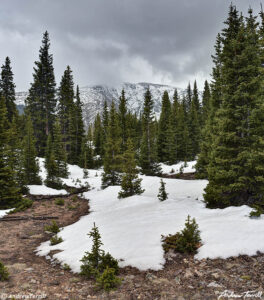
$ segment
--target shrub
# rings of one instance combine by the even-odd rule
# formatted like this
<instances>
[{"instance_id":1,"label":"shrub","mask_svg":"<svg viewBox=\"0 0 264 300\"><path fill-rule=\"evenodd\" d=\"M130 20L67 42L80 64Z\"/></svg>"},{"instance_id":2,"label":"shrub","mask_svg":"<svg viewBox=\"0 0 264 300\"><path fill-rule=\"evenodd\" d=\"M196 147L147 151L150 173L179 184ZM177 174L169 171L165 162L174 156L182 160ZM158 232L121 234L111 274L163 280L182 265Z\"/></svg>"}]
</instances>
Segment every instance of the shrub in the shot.
<instances>
[{"instance_id":1,"label":"shrub","mask_svg":"<svg viewBox=\"0 0 264 300\"><path fill-rule=\"evenodd\" d=\"M115 269L107 267L106 268L103 273L97 276L96 281L98 287L108 292L113 289L114 289L120 285L122 281L121 280L121 279L116 276L115 273Z\"/></svg>"},{"instance_id":2,"label":"shrub","mask_svg":"<svg viewBox=\"0 0 264 300\"><path fill-rule=\"evenodd\" d=\"M65 205L63 204L65 203L63 198L59 198L55 199L55 204L61 206Z\"/></svg>"},{"instance_id":3,"label":"shrub","mask_svg":"<svg viewBox=\"0 0 264 300\"><path fill-rule=\"evenodd\" d=\"M7 281L9 278L9 273L7 269L1 261L0 262L0 281Z\"/></svg>"},{"instance_id":4,"label":"shrub","mask_svg":"<svg viewBox=\"0 0 264 300\"><path fill-rule=\"evenodd\" d=\"M16 208L11 211L10 211L9 215L10 214L18 212L23 211L31 207L32 207L33 203L33 201L27 198L22 198L22 200L17 204Z\"/></svg>"},{"instance_id":5,"label":"shrub","mask_svg":"<svg viewBox=\"0 0 264 300\"><path fill-rule=\"evenodd\" d=\"M256 205L252 208L254 209L251 211L249 216L251 217L249 218L257 218L261 216L261 214L262 214L264 213L261 207L260 207Z\"/></svg>"},{"instance_id":6,"label":"shrub","mask_svg":"<svg viewBox=\"0 0 264 300\"><path fill-rule=\"evenodd\" d=\"M81 260L82 263L81 268L81 275L85 276L87 278L96 278L108 267L109 267L114 270L114 274L117 274L119 270L118 265L118 261L112 257L109 253L105 254L105 252L100 248L103 244L101 240L101 236L98 229L94 223L94 226L89 234L88 234L91 239L92 237L93 243L91 252L85 252L85 254Z\"/></svg>"},{"instance_id":7,"label":"shrub","mask_svg":"<svg viewBox=\"0 0 264 300\"><path fill-rule=\"evenodd\" d=\"M71 268L68 264L64 263L62 267L64 269L62 270L70 271L71 269Z\"/></svg>"},{"instance_id":8,"label":"shrub","mask_svg":"<svg viewBox=\"0 0 264 300\"><path fill-rule=\"evenodd\" d=\"M165 252L167 252L171 250L182 253L196 253L197 249L200 247L201 243L200 232L198 229L198 225L193 217L191 221L189 214L185 223L185 227L182 231L177 233L174 235L162 236L162 245Z\"/></svg>"},{"instance_id":9,"label":"shrub","mask_svg":"<svg viewBox=\"0 0 264 300\"><path fill-rule=\"evenodd\" d=\"M51 237L50 241L50 245L56 245L62 242L64 240L60 237L57 236L59 235L55 235Z\"/></svg>"},{"instance_id":10,"label":"shrub","mask_svg":"<svg viewBox=\"0 0 264 300\"><path fill-rule=\"evenodd\" d=\"M57 225L56 221L53 220L51 224L52 225L46 225L44 228L44 230L49 232L54 233L56 234L60 232L59 226Z\"/></svg>"},{"instance_id":11,"label":"shrub","mask_svg":"<svg viewBox=\"0 0 264 300\"><path fill-rule=\"evenodd\" d=\"M74 195L71 200L74 202L77 202L78 200L78 196L76 195Z\"/></svg>"}]
</instances>

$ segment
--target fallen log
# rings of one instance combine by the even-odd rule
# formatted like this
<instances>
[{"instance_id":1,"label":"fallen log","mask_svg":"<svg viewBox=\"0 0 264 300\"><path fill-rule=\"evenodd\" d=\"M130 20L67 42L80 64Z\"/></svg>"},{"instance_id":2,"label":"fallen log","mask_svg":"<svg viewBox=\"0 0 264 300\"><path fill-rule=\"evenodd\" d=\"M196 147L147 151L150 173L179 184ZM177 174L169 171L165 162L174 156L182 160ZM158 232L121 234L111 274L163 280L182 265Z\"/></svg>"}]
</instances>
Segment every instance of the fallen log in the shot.
<instances>
[{"instance_id":1,"label":"fallen log","mask_svg":"<svg viewBox=\"0 0 264 300\"><path fill-rule=\"evenodd\" d=\"M46 216L37 216L33 217L23 216L7 216L9 217L4 217L0 219L0 222L16 221L31 220L47 220L58 219L58 217Z\"/></svg>"}]
</instances>

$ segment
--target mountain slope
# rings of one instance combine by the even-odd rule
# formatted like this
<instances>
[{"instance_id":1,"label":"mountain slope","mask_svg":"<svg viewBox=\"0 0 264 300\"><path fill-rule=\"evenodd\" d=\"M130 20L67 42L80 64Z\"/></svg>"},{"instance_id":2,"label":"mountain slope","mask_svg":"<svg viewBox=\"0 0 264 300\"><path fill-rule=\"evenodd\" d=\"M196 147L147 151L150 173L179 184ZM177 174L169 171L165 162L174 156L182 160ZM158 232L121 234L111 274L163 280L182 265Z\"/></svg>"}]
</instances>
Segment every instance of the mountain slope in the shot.
<instances>
[{"instance_id":1,"label":"mountain slope","mask_svg":"<svg viewBox=\"0 0 264 300\"><path fill-rule=\"evenodd\" d=\"M157 116L160 114L161 108L161 104L162 96L165 90L167 90L171 99L172 99L175 87L164 85L148 83L124 83L120 85L115 87L103 85L98 85L88 86L80 88L80 96L83 103L83 113L84 119L86 126L93 121L97 113L101 113L103 108L104 101L106 101L110 106L112 99L117 105L119 97L121 94L122 89L124 89L126 94L128 109L134 112L138 113L142 110L144 101L144 94L148 87L152 94L154 102L154 110ZM23 105L27 96L27 92L18 92L16 95L16 105ZM179 94L183 93L184 90L178 89Z\"/></svg>"}]
</instances>

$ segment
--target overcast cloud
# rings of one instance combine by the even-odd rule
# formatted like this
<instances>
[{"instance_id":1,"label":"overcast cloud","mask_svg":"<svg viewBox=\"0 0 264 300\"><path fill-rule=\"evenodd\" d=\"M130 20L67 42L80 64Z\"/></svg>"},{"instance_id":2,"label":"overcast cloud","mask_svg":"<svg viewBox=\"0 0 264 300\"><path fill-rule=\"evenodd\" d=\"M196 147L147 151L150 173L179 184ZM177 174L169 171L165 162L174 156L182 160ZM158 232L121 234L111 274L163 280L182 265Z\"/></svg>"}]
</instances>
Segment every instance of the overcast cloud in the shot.
<instances>
[{"instance_id":1,"label":"overcast cloud","mask_svg":"<svg viewBox=\"0 0 264 300\"><path fill-rule=\"evenodd\" d=\"M10 56L18 91L27 90L32 80L33 62L38 59L38 51L41 44L42 34L46 29L50 33L51 43L51 52L54 56L54 64L57 84L67 64L72 67L75 83L81 86L96 84L104 84L113 85L125 82L147 82L160 83L184 87L196 78L200 87L205 79L210 78L211 64L211 56L216 35L222 28L231 1L226 0L59 0L9 0L0 2L0 59L1 65L6 56ZM257 14L260 9L259 1L251 0L238 0L232 2L245 13L250 5Z\"/></svg>"}]
</instances>

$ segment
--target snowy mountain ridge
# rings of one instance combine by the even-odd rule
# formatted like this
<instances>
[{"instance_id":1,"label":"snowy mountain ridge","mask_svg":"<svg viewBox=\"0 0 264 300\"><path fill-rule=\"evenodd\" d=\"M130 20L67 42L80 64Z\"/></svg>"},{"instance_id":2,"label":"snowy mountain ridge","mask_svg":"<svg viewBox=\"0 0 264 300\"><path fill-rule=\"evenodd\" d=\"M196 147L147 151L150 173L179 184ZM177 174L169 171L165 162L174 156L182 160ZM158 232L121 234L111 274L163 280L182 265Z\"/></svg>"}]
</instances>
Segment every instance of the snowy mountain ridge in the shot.
<instances>
[{"instance_id":1,"label":"snowy mountain ridge","mask_svg":"<svg viewBox=\"0 0 264 300\"><path fill-rule=\"evenodd\" d=\"M161 113L161 108L162 96L165 90L167 90L172 101L173 94L176 87L171 86L167 85L148 83L143 82L139 83L130 83L126 82L116 86L99 85L95 85L87 86L80 88L80 96L83 103L83 113L84 119L86 126L93 121L97 113L101 113L103 109L104 100L110 106L112 100L117 104L119 98L121 94L122 89L124 89L126 94L128 109L134 112L139 113L143 108L144 98L144 94L149 87L153 98L154 104L154 111L157 116ZM28 92L16 92L16 105L24 105ZM179 94L182 94L185 90L177 88Z\"/></svg>"}]
</instances>

